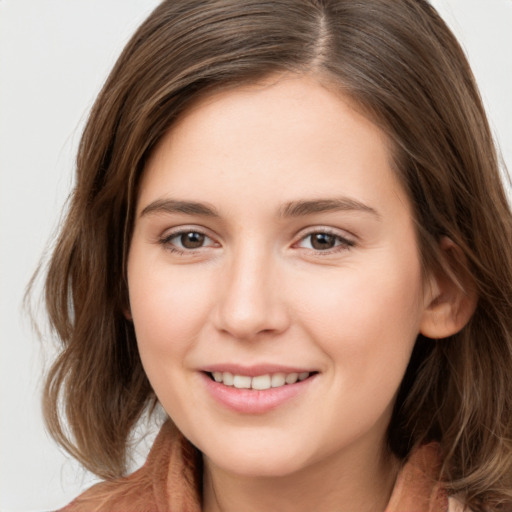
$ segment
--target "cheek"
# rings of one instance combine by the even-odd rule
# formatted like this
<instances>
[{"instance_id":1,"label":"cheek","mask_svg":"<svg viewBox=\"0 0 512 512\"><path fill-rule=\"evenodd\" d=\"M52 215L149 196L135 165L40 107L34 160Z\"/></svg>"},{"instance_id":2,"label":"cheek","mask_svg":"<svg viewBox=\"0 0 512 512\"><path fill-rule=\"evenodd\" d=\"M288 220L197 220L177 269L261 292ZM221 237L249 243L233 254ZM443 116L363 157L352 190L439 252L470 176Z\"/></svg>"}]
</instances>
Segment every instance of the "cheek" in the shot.
<instances>
[{"instance_id":1,"label":"cheek","mask_svg":"<svg viewBox=\"0 0 512 512\"><path fill-rule=\"evenodd\" d=\"M349 337L355 336L367 330L381 330L383 336L388 332L404 329L409 332L418 328L422 308L420 278L419 274L411 272L407 273L383 274L368 272L367 266L366 269L342 271L337 275L329 276L324 283L318 279L298 291L302 313L317 324L329 334L342 333ZM302 284L306 284L302 279Z\"/></svg>"},{"instance_id":2,"label":"cheek","mask_svg":"<svg viewBox=\"0 0 512 512\"><path fill-rule=\"evenodd\" d=\"M193 395L182 371L190 354L200 339L200 333L203 328L211 295L208 285L203 279L191 276L182 268L174 269L164 262L150 261L133 253L129 261L128 270L128 281L131 313L134 325L139 353L146 374L158 398L168 413L174 418L179 419L187 409L187 404Z\"/></svg>"},{"instance_id":3,"label":"cheek","mask_svg":"<svg viewBox=\"0 0 512 512\"><path fill-rule=\"evenodd\" d=\"M379 264L355 266L339 269L323 279L312 280L300 289L301 316L306 329L329 356L334 364L344 368L343 375L369 375L373 372L377 378L383 372L395 373L394 379L401 379L418 333L422 312L422 293L420 265L416 258L402 260L391 252L385 257L375 260ZM367 382L377 381L369 378Z\"/></svg>"},{"instance_id":4,"label":"cheek","mask_svg":"<svg viewBox=\"0 0 512 512\"><path fill-rule=\"evenodd\" d=\"M196 339L205 321L210 294L207 282L199 276L189 276L185 271L173 269L167 265L156 264L145 266L143 272L138 271L143 265L134 257L129 263L129 286L130 306L140 352L143 358L165 356L184 353Z\"/></svg>"}]
</instances>

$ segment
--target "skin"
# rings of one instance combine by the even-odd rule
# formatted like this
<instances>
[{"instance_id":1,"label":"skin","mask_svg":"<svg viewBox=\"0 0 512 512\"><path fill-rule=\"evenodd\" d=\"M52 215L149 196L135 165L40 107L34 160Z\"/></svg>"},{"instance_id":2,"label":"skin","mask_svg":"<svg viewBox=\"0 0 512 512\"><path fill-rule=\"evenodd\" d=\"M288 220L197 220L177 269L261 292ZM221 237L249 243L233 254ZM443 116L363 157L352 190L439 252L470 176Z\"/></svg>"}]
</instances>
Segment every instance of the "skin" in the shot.
<instances>
[{"instance_id":1,"label":"skin","mask_svg":"<svg viewBox=\"0 0 512 512\"><path fill-rule=\"evenodd\" d=\"M130 308L143 365L160 402L185 436L205 454L204 505L205 511L324 510L384 511L399 468L384 446L394 400L416 338L428 320L438 289L424 285L410 203L392 168L388 141L384 133L345 98L311 77L283 76L254 85L215 94L201 101L175 124L157 147L143 174L128 262ZM203 369L210 364L276 364L300 367L318 372L294 398L263 414L243 414L221 405L206 391ZM208 215L198 210L176 211L171 200L206 204L217 215ZM204 233L197 248L184 248L180 231ZM341 207L324 210L317 200L342 200ZM290 205L303 200L310 206L290 216ZM328 233L323 246L314 245L313 233Z\"/></svg>"}]
</instances>

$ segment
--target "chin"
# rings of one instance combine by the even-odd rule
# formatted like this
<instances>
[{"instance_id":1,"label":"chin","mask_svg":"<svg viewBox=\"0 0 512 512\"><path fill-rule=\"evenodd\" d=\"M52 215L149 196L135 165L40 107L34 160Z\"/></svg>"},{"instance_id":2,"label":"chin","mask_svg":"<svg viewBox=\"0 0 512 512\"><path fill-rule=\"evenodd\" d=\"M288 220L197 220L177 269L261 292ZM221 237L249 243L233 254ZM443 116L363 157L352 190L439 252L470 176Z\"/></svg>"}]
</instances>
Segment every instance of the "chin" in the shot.
<instances>
[{"instance_id":1,"label":"chin","mask_svg":"<svg viewBox=\"0 0 512 512\"><path fill-rule=\"evenodd\" d=\"M304 450L296 445L288 447L285 442L258 442L242 442L238 443L231 439L229 443L212 446L205 446L202 451L205 458L205 462L209 461L215 466L226 472L246 477L278 478L296 473L308 465L308 460L305 456ZM305 443L299 443L302 448Z\"/></svg>"},{"instance_id":2,"label":"chin","mask_svg":"<svg viewBox=\"0 0 512 512\"><path fill-rule=\"evenodd\" d=\"M237 453L235 454L226 454L218 460L206 456L214 465L226 472L243 477L258 478L280 478L288 476L301 470L304 466L303 461L299 460L296 453L276 457L275 453L271 458L266 454L260 454L257 456L248 456Z\"/></svg>"}]
</instances>

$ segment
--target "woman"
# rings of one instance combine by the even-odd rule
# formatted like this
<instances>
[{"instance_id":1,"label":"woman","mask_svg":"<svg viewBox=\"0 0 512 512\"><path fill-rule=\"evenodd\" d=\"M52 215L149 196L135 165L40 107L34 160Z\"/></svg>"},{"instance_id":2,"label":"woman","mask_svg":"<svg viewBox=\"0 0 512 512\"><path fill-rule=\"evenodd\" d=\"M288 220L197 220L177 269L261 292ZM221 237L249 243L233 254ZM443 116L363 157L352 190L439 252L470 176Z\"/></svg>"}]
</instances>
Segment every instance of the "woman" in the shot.
<instances>
[{"instance_id":1,"label":"woman","mask_svg":"<svg viewBox=\"0 0 512 512\"><path fill-rule=\"evenodd\" d=\"M58 440L89 469L111 481L91 489L69 506L69 510L288 510L411 510L445 510L464 503L476 511L511 506L510 400L511 314L510 210L500 181L495 151L476 87L462 51L434 10L424 1L163 2L134 35L114 68L93 109L80 146L76 188L47 276L46 293L49 315L64 347L48 376L45 404L49 427ZM165 423L145 468L123 479L127 441L135 422L159 400L174 423ZM57 404L61 398L73 439L65 436Z\"/></svg>"}]
</instances>

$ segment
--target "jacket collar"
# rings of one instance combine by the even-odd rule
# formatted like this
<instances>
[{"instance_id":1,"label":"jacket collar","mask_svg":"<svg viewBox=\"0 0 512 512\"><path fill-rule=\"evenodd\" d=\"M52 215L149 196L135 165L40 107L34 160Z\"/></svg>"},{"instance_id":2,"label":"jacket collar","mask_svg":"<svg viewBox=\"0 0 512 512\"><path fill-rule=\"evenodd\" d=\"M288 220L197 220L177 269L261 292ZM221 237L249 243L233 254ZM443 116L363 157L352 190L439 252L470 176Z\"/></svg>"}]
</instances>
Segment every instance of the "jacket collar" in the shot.
<instances>
[{"instance_id":1,"label":"jacket collar","mask_svg":"<svg viewBox=\"0 0 512 512\"><path fill-rule=\"evenodd\" d=\"M137 471L127 477L100 483L91 488L66 507L60 512L201 512L202 462L201 453L187 441L169 419L161 429L155 441L145 464ZM400 472L385 512L446 512L448 508L448 500L445 492L436 479L439 469L440 461L438 445L433 443L421 447L414 451Z\"/></svg>"}]
</instances>

